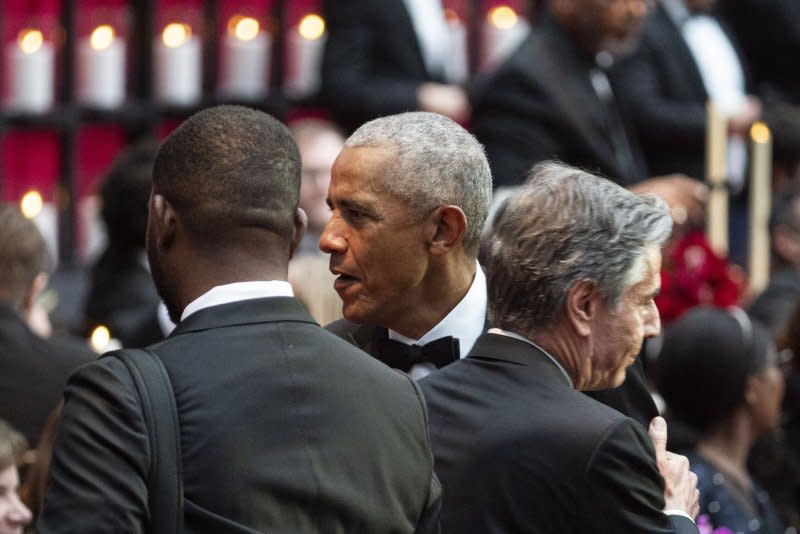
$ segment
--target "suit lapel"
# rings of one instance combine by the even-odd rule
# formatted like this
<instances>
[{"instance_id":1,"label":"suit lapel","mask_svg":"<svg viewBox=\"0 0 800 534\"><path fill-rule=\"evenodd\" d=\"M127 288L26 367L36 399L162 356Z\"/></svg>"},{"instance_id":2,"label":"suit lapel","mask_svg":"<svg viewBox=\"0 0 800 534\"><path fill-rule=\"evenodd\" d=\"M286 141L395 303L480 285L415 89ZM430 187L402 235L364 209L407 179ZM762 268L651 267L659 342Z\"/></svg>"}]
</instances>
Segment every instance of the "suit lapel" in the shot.
<instances>
[{"instance_id":1,"label":"suit lapel","mask_svg":"<svg viewBox=\"0 0 800 534\"><path fill-rule=\"evenodd\" d=\"M618 169L617 161L611 156L614 152L603 105L600 101L588 77L588 66L582 63L574 44L570 43L553 21L546 20L542 25L542 31L547 34L545 38L540 38L538 48L541 52L535 60L546 73L540 78L550 85L547 89L547 93L552 95L558 106L559 111L568 118L570 127L574 130L573 137L583 140L587 148L602 165L606 169ZM581 82L576 85L575 80Z\"/></svg>"},{"instance_id":2,"label":"suit lapel","mask_svg":"<svg viewBox=\"0 0 800 534\"><path fill-rule=\"evenodd\" d=\"M662 50L669 50L672 55L673 63L678 69L674 74L680 73L681 86L686 88L692 96L704 102L708 97L704 82L694 57L684 39L680 29L675 24L663 7L659 5L654 17L653 39L657 42L654 45Z\"/></svg>"},{"instance_id":3,"label":"suit lapel","mask_svg":"<svg viewBox=\"0 0 800 534\"><path fill-rule=\"evenodd\" d=\"M407 40L414 52L414 56L419 68L431 78L431 74L428 70L420 45L419 38L416 32L411 16L404 0L395 0L384 3L380 2L375 2L379 9L389 9L396 12L389 20L396 20L398 29L407 35Z\"/></svg>"}]
</instances>

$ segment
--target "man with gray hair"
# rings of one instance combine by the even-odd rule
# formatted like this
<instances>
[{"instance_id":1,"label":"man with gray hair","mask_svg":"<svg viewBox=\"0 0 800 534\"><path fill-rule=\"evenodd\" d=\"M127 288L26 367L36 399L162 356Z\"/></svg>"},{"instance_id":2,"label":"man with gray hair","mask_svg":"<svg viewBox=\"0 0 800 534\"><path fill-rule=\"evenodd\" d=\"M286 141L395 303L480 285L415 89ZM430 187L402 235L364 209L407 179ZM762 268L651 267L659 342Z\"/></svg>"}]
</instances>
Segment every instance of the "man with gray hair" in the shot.
<instances>
[{"instance_id":1,"label":"man with gray hair","mask_svg":"<svg viewBox=\"0 0 800 534\"><path fill-rule=\"evenodd\" d=\"M657 335L661 324L653 299L658 292L662 247L673 226L667 206L653 195L638 196L606 180L561 164L549 163L534 167L527 184L499 210L489 234L484 261L489 297L489 319L494 326L476 342L468 357L420 381L428 403L436 469L444 488L442 532L472 533L524 531L559 534L592 532L615 533L697 533L692 517L697 513L696 477L689 472L686 458L666 452L666 423L659 417L650 424L650 438L637 422L578 392L616 387L624 381L626 368L634 362L644 338Z\"/></svg>"},{"instance_id":2,"label":"man with gray hair","mask_svg":"<svg viewBox=\"0 0 800 534\"><path fill-rule=\"evenodd\" d=\"M465 355L484 329L486 317L486 280L477 262L478 245L491 200L491 174L482 146L456 122L434 113L413 112L376 119L363 125L349 138L333 166L327 202L333 211L320 239L320 248L330 255L330 269L337 277L334 286L343 302L343 319L332 324L327 328L391 366L408 372L416 379Z\"/></svg>"}]
</instances>

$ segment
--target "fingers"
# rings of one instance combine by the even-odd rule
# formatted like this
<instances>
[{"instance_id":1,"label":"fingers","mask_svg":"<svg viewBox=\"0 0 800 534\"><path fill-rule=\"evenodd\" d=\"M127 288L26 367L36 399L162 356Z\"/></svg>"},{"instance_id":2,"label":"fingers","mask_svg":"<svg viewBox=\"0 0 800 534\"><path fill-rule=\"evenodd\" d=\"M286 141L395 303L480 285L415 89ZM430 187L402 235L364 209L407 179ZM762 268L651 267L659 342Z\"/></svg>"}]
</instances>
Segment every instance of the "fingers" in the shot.
<instances>
[{"instance_id":1,"label":"fingers","mask_svg":"<svg viewBox=\"0 0 800 534\"><path fill-rule=\"evenodd\" d=\"M660 464L667 460L667 425L663 417L657 416L651 421L648 432L655 448L656 462Z\"/></svg>"}]
</instances>

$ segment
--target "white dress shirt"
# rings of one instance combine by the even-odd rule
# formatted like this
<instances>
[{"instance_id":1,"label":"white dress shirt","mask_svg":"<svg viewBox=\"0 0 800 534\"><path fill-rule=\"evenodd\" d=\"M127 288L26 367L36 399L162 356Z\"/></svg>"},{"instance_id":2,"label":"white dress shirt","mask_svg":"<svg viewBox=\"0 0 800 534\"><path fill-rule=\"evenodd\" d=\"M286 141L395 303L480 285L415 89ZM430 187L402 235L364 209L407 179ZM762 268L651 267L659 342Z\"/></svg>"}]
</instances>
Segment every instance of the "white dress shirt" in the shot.
<instances>
[{"instance_id":1,"label":"white dress shirt","mask_svg":"<svg viewBox=\"0 0 800 534\"><path fill-rule=\"evenodd\" d=\"M275 281L252 281L227 284L214 287L187 305L181 316L181 322L192 314L202 309L228 303L246 300L271 297L293 297L293 292L290 284L285 281L273 280Z\"/></svg>"},{"instance_id":2,"label":"white dress shirt","mask_svg":"<svg viewBox=\"0 0 800 534\"><path fill-rule=\"evenodd\" d=\"M407 344L423 345L443 337L452 336L459 339L459 349L461 358L465 357L483 331L485 326L487 306L486 279L481 267L477 265L476 273L468 291L462 299L442 320L423 336L416 340L402 335L389 329L388 334L389 339ZM416 380L425 376L437 368L427 361L413 366L409 373L412 378Z\"/></svg>"}]
</instances>

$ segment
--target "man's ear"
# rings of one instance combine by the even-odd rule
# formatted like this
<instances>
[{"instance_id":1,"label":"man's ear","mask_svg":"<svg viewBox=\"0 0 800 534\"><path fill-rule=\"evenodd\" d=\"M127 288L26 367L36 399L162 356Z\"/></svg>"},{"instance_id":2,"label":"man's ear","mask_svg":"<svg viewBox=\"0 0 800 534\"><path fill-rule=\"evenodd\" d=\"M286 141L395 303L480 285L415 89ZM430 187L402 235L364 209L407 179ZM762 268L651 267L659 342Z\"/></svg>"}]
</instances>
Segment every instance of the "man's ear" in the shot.
<instances>
[{"instance_id":1,"label":"man's ear","mask_svg":"<svg viewBox=\"0 0 800 534\"><path fill-rule=\"evenodd\" d=\"M430 216L433 227L432 236L430 244L430 248L433 253L439 255L444 255L461 243L468 228L468 224L466 216L461 208L453 205L444 205L437 208Z\"/></svg>"},{"instance_id":2,"label":"man's ear","mask_svg":"<svg viewBox=\"0 0 800 534\"><path fill-rule=\"evenodd\" d=\"M151 215L149 221L154 227L155 245L160 249L165 249L172 245L176 235L177 227L177 214L169 202L161 195L152 192L150 204Z\"/></svg>"},{"instance_id":3,"label":"man's ear","mask_svg":"<svg viewBox=\"0 0 800 534\"><path fill-rule=\"evenodd\" d=\"M582 337L588 337L592 332L592 328L602 302L602 298L598 291L595 283L587 280L580 280L572 285L567 292L565 308L565 315L567 320L572 326L577 334Z\"/></svg>"},{"instance_id":4,"label":"man's ear","mask_svg":"<svg viewBox=\"0 0 800 534\"><path fill-rule=\"evenodd\" d=\"M289 251L289 259L291 260L299 246L307 228L308 222L308 217L304 210L298 207L295 212L293 231Z\"/></svg>"}]
</instances>

